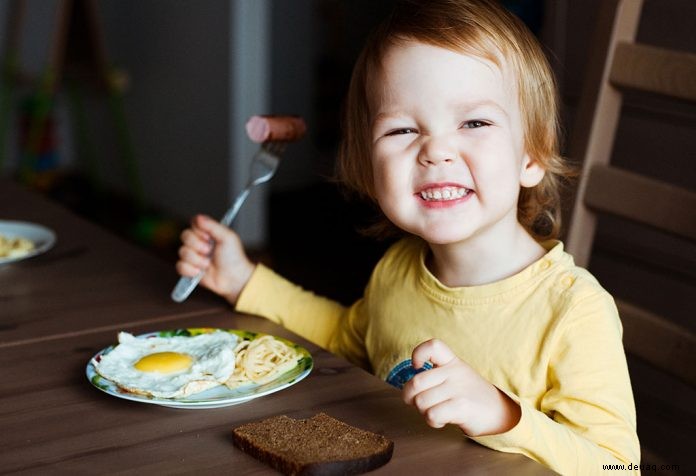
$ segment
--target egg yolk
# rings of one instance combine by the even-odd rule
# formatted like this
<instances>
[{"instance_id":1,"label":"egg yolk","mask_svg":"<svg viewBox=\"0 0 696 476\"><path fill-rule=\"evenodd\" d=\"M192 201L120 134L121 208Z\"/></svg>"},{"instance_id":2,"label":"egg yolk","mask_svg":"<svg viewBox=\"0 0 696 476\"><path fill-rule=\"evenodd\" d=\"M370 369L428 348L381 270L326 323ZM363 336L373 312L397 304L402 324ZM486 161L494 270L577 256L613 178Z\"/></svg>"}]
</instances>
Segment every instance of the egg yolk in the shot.
<instances>
[{"instance_id":1,"label":"egg yolk","mask_svg":"<svg viewBox=\"0 0 696 476\"><path fill-rule=\"evenodd\" d=\"M149 372L170 373L185 370L191 367L193 360L190 355L173 352L158 352L143 357L133 365L138 371Z\"/></svg>"}]
</instances>

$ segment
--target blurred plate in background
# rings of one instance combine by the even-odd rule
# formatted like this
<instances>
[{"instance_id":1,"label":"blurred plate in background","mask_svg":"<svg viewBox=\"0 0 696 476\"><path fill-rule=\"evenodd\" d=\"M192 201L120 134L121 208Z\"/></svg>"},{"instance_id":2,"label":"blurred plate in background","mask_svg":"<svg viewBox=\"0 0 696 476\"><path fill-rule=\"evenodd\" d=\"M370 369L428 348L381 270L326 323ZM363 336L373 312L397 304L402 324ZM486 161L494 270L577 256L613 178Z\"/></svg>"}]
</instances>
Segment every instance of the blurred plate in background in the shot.
<instances>
[{"instance_id":1,"label":"blurred plate in background","mask_svg":"<svg viewBox=\"0 0 696 476\"><path fill-rule=\"evenodd\" d=\"M30 258L43 253L50 249L54 244L56 240L56 236L54 232L48 228L34 223L17 221L0 220L0 234L7 238L24 238L34 242L34 248L27 253L17 256L12 256L0 257L0 265Z\"/></svg>"}]
</instances>

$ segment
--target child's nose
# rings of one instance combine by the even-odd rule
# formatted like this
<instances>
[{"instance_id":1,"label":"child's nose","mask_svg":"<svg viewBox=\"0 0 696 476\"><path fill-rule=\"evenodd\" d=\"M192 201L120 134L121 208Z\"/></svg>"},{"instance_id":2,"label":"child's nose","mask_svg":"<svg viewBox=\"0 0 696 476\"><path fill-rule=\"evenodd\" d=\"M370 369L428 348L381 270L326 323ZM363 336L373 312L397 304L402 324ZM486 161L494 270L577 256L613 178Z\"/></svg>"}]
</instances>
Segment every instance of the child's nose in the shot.
<instances>
[{"instance_id":1,"label":"child's nose","mask_svg":"<svg viewBox=\"0 0 696 476\"><path fill-rule=\"evenodd\" d=\"M428 138L422 147L419 156L419 162L425 166L430 166L437 165L441 163L453 163L457 157L457 149L451 138L447 136L434 136L429 138Z\"/></svg>"}]
</instances>

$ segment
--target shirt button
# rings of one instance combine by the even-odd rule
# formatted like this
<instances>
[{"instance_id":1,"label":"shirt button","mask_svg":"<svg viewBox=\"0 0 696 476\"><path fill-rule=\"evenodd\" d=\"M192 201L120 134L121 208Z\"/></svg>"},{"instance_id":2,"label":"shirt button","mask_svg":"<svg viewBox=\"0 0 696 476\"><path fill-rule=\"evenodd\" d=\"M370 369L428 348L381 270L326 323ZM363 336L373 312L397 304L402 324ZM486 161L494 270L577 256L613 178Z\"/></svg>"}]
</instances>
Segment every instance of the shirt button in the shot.
<instances>
[{"instance_id":1,"label":"shirt button","mask_svg":"<svg viewBox=\"0 0 696 476\"><path fill-rule=\"evenodd\" d=\"M548 269L551 265L551 262L548 260L546 259L540 262L540 270L544 270Z\"/></svg>"},{"instance_id":2,"label":"shirt button","mask_svg":"<svg viewBox=\"0 0 696 476\"><path fill-rule=\"evenodd\" d=\"M574 284L575 279L573 276L568 275L564 277L561 282L564 287L569 288Z\"/></svg>"}]
</instances>

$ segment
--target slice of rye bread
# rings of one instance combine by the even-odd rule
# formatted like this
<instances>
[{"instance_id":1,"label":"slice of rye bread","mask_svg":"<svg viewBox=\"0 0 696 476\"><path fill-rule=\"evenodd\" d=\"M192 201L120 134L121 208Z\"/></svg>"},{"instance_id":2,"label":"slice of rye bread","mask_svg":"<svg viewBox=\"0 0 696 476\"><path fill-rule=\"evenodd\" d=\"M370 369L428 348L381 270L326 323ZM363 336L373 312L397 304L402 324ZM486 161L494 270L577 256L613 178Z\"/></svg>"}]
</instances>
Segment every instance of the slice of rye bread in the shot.
<instances>
[{"instance_id":1,"label":"slice of rye bread","mask_svg":"<svg viewBox=\"0 0 696 476\"><path fill-rule=\"evenodd\" d=\"M233 429L233 442L238 448L283 473L289 475L343 475L365 473L386 464L391 458L393 450L393 442L381 435L354 427L323 413L319 413L311 418L298 420L283 415L277 416L258 422L248 423Z\"/></svg>"}]
</instances>

